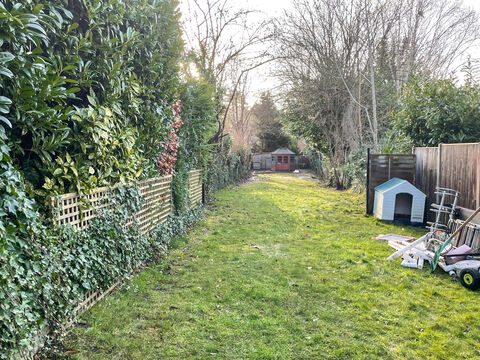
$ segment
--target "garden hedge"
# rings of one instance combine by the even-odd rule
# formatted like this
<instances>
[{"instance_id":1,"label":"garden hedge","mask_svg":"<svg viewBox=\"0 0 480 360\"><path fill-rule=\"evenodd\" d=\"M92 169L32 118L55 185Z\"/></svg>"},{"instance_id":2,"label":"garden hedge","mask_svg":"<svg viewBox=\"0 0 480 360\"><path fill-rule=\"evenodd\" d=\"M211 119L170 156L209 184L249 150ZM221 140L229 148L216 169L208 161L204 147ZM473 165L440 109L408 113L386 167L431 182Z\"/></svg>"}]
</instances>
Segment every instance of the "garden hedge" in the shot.
<instances>
[{"instance_id":1,"label":"garden hedge","mask_svg":"<svg viewBox=\"0 0 480 360\"><path fill-rule=\"evenodd\" d=\"M209 169L206 178L210 180L209 190L234 182L240 175L228 147L207 143L216 129L214 89L201 79L191 79L179 72L179 64L184 59L177 0L0 0L0 331L0 359L8 359L19 351L32 349L37 339L36 335L48 328L52 335L73 313L74 304L90 289L103 289L117 279L128 275L140 263L164 252L170 238L184 231L199 216L198 211L188 210L187 173L193 168ZM136 225L125 231L119 226L139 205L141 199L134 188L123 188L116 210L98 217L87 231L75 232L67 228L54 229L49 220L48 203L50 197L69 192L84 194L99 186L131 183L143 178L162 175L162 167L176 173L173 185L173 197L177 213L149 236L141 236ZM245 176L249 169L240 171Z\"/></svg>"}]
</instances>

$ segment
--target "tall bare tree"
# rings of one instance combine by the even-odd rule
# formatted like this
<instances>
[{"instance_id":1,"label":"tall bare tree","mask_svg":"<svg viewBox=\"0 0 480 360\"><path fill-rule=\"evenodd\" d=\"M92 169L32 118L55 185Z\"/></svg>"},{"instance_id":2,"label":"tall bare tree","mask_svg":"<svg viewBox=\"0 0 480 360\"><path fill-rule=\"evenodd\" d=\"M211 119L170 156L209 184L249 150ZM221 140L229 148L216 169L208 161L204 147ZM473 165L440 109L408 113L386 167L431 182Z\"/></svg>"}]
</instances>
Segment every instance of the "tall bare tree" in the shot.
<instances>
[{"instance_id":1,"label":"tall bare tree","mask_svg":"<svg viewBox=\"0 0 480 360\"><path fill-rule=\"evenodd\" d=\"M252 139L254 132L255 124L253 120L254 117L247 101L247 96L249 89L249 79L248 75L242 78L237 90L233 96L233 99L227 115L227 122L226 127L232 138L232 148L235 150L250 149L252 144Z\"/></svg>"},{"instance_id":2,"label":"tall bare tree","mask_svg":"<svg viewBox=\"0 0 480 360\"><path fill-rule=\"evenodd\" d=\"M209 83L213 85L216 91L218 130L209 142L216 143L224 136L224 132L227 114L235 96L238 88L246 74L251 70L264 64L272 59L267 49L268 42L271 36L269 21L253 22L252 17L256 11L236 7L235 0L187 0L189 11L189 16L184 23L185 32L189 49L189 58L196 65L199 72ZM231 77L232 73L236 73L236 77Z\"/></svg>"},{"instance_id":3,"label":"tall bare tree","mask_svg":"<svg viewBox=\"0 0 480 360\"><path fill-rule=\"evenodd\" d=\"M455 0L295 0L293 8L277 21L276 36L278 63L278 75L284 85L285 100L288 108L294 116L292 127L311 138L318 148L328 156L334 168L341 168L353 150L359 147L361 139L377 149L382 134L388 125L389 114L396 105L395 99L412 73L419 71L441 76L452 70L452 64L480 37L478 15ZM359 122L353 108L360 109L363 115ZM341 183L340 171L336 180ZM360 91L366 87L370 91Z\"/></svg>"},{"instance_id":4,"label":"tall bare tree","mask_svg":"<svg viewBox=\"0 0 480 360\"><path fill-rule=\"evenodd\" d=\"M367 46L367 59L371 92L372 133L374 149L378 147L378 122L377 115L376 66L380 56L388 55L379 51L382 46L388 46L390 60L390 79L394 82L397 93L401 93L403 85L408 81L411 74L417 71L426 71L431 73L435 76L444 76L452 70L452 66L458 58L462 56L469 47L479 40L480 28L477 14L473 10L463 6L460 1L448 0L379 0L374 2L363 0L362 22L364 31L359 32L359 41Z\"/></svg>"}]
</instances>

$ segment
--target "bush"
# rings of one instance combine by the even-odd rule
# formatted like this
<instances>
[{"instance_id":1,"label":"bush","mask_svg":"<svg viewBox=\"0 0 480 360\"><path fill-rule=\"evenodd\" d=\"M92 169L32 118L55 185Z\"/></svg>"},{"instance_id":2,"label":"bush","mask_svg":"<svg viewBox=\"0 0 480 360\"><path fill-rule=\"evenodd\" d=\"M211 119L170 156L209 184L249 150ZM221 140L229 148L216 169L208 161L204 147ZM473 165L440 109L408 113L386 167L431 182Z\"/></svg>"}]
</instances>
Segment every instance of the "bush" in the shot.
<instances>
[{"instance_id":1,"label":"bush","mask_svg":"<svg viewBox=\"0 0 480 360\"><path fill-rule=\"evenodd\" d=\"M366 175L366 150L361 148L354 152L343 166L339 169L337 169L337 176L340 176L340 181L344 189L352 188L354 191L359 192L363 191L365 187ZM310 165L311 168L318 177L330 186L336 186L339 180L335 178L335 175L331 165L328 159L312 149L308 154Z\"/></svg>"},{"instance_id":2,"label":"bush","mask_svg":"<svg viewBox=\"0 0 480 360\"><path fill-rule=\"evenodd\" d=\"M407 85L401 100L400 110L395 115L395 130L407 137L410 141L408 151L413 146L436 146L441 143L477 142L480 138L480 87L468 82L461 86L457 86L453 80L446 79L442 80L415 78Z\"/></svg>"},{"instance_id":3,"label":"bush","mask_svg":"<svg viewBox=\"0 0 480 360\"><path fill-rule=\"evenodd\" d=\"M315 174L321 179L324 180L326 179L324 165L321 154L316 151L312 150L310 150L307 154L309 161L310 167Z\"/></svg>"},{"instance_id":4,"label":"bush","mask_svg":"<svg viewBox=\"0 0 480 360\"><path fill-rule=\"evenodd\" d=\"M157 173L155 165L158 154L162 152L162 141L168 137L173 118L171 107L179 90L178 69L182 47L176 0L102 0L94 2L74 1L44 1L20 0L19 2L5 1L0 8L2 19L0 66L0 85L2 89L0 122L7 126L12 161L20 167L31 187L41 197L73 191L86 192L95 187L133 180L141 176L149 177Z\"/></svg>"},{"instance_id":5,"label":"bush","mask_svg":"<svg viewBox=\"0 0 480 360\"><path fill-rule=\"evenodd\" d=\"M230 143L226 142L223 146L218 148L218 151L214 153L212 161L205 174L205 184L207 192L210 193L239 182L248 178L251 170L251 154L243 150L236 152L230 152Z\"/></svg>"},{"instance_id":6,"label":"bush","mask_svg":"<svg viewBox=\"0 0 480 360\"><path fill-rule=\"evenodd\" d=\"M181 100L182 102L182 115L183 125L180 129L179 133L180 143L177 160L175 167L175 176L172 182L172 197L176 212L181 212L188 207L189 202L188 181L190 170L201 169L205 175L212 157L213 146L208 144L208 141L215 132L217 124L213 100L213 90L209 84L201 80L188 79L182 86Z\"/></svg>"}]
</instances>

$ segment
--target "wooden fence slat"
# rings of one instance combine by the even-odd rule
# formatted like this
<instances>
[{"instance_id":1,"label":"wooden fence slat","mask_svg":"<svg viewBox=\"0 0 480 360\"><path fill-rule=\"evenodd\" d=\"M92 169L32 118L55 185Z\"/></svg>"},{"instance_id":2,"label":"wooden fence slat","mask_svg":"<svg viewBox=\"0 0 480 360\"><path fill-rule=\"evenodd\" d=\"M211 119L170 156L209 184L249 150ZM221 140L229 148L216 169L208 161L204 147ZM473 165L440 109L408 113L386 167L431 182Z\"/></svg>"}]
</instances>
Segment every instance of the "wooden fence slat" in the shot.
<instances>
[{"instance_id":1,"label":"wooden fence slat","mask_svg":"<svg viewBox=\"0 0 480 360\"><path fill-rule=\"evenodd\" d=\"M439 151L437 147L419 147L414 150L417 156L416 171L416 179L415 186L427 195L426 213L427 219L432 220L431 216L432 216L431 212L429 211L431 204L436 201L435 190L437 185L438 169L438 157Z\"/></svg>"},{"instance_id":2,"label":"wooden fence slat","mask_svg":"<svg viewBox=\"0 0 480 360\"><path fill-rule=\"evenodd\" d=\"M480 144L476 144L476 153L475 155L477 159L476 170L476 208L480 207Z\"/></svg>"}]
</instances>

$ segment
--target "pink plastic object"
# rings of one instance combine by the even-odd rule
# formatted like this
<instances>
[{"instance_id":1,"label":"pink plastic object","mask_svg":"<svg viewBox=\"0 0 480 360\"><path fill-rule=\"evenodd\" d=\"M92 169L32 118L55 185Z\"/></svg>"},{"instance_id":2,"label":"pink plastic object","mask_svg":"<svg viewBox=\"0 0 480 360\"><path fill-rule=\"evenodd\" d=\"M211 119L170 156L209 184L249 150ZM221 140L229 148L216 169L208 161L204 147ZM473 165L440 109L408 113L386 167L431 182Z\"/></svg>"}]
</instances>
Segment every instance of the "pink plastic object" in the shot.
<instances>
[{"instance_id":1,"label":"pink plastic object","mask_svg":"<svg viewBox=\"0 0 480 360\"><path fill-rule=\"evenodd\" d=\"M461 256L468 254L472 252L472 250L469 246L465 244L457 248L451 250L446 254L449 255L460 255L458 256L446 256L445 258L445 262L448 266L455 263L466 259L466 256Z\"/></svg>"}]
</instances>

